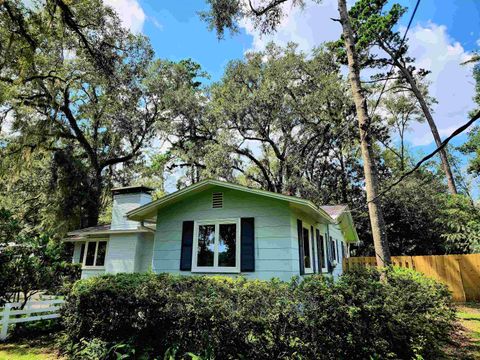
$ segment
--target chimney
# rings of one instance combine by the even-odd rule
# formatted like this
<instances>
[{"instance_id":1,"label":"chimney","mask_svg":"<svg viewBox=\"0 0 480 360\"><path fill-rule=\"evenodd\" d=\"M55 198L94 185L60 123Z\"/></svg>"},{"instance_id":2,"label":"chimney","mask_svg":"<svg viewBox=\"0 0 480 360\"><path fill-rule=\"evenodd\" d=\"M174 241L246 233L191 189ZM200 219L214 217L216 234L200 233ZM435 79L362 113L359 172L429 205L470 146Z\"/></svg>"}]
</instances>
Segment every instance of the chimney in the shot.
<instances>
[{"instance_id":1,"label":"chimney","mask_svg":"<svg viewBox=\"0 0 480 360\"><path fill-rule=\"evenodd\" d=\"M154 190L154 189L144 186L130 186L126 187L120 187L112 189L113 201L112 213L111 230L124 230L137 229L139 225L139 222L126 219L126 213L132 210L152 201L150 192Z\"/></svg>"}]
</instances>

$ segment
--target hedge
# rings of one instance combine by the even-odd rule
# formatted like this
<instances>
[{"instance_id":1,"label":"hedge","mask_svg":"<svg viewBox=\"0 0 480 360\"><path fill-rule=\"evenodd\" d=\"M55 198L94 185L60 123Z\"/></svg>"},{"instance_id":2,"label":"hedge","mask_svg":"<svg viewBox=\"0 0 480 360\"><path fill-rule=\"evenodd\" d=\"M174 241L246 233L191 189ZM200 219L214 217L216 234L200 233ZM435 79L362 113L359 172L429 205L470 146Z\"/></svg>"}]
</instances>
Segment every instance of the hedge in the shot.
<instances>
[{"instance_id":1,"label":"hedge","mask_svg":"<svg viewBox=\"0 0 480 360\"><path fill-rule=\"evenodd\" d=\"M310 276L301 282L295 279L290 282L247 280L243 278L141 274L106 275L77 282L69 295L63 310L63 320L66 331L64 348L71 358L116 358L122 354L148 358L190 358L189 353L205 358L230 359L388 359L436 358L450 335L455 315L450 295L446 287L407 269L390 269L382 282L376 270L359 270L346 273L336 282L321 276Z\"/></svg>"}]
</instances>

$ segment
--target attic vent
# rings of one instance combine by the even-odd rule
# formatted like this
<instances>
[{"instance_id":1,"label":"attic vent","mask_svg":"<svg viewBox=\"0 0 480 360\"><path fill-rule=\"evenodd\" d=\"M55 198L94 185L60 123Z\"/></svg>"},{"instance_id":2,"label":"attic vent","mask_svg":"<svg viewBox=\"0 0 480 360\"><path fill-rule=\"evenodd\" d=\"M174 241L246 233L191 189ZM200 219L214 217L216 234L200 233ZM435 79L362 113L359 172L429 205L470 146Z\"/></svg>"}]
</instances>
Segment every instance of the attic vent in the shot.
<instances>
[{"instance_id":1,"label":"attic vent","mask_svg":"<svg viewBox=\"0 0 480 360\"><path fill-rule=\"evenodd\" d=\"M217 193L212 193L212 208L223 208L223 193L219 192L215 192Z\"/></svg>"}]
</instances>

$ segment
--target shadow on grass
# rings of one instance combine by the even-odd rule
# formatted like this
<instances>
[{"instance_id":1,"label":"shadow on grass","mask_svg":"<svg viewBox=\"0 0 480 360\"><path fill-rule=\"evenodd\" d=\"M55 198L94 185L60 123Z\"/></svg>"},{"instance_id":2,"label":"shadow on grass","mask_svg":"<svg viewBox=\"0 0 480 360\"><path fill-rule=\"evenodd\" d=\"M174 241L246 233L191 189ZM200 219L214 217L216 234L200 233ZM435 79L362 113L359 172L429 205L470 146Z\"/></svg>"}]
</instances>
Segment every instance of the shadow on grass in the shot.
<instances>
[{"instance_id":1,"label":"shadow on grass","mask_svg":"<svg viewBox=\"0 0 480 360\"><path fill-rule=\"evenodd\" d=\"M452 335L452 342L446 351L448 355L447 359L458 359L462 360L473 359L480 359L480 303L466 303L457 306L457 311L458 323Z\"/></svg>"},{"instance_id":2,"label":"shadow on grass","mask_svg":"<svg viewBox=\"0 0 480 360\"><path fill-rule=\"evenodd\" d=\"M58 355L54 349L53 340L51 336L45 336L35 339L13 340L6 343L0 343L0 360L44 360L59 359Z\"/></svg>"}]
</instances>

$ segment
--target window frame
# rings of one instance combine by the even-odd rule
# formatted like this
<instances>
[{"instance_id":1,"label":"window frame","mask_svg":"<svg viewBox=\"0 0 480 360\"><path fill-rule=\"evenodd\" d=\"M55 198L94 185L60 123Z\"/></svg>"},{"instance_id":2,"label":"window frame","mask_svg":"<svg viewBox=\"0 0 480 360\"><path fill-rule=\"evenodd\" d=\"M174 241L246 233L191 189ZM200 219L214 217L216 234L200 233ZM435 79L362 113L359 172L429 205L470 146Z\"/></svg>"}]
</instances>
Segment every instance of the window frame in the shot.
<instances>
[{"instance_id":1,"label":"window frame","mask_svg":"<svg viewBox=\"0 0 480 360\"><path fill-rule=\"evenodd\" d=\"M322 264L321 270L319 267L319 273L328 273L328 254L327 241L327 237L328 235L321 230L320 227L315 228L318 229L320 238L315 237L316 242L321 241L322 241L322 248L321 246L322 254Z\"/></svg>"},{"instance_id":2,"label":"window frame","mask_svg":"<svg viewBox=\"0 0 480 360\"><path fill-rule=\"evenodd\" d=\"M224 219L198 220L194 221L193 243L192 254L192 262L191 271L201 273L240 273L240 243L241 239L240 234L240 218L228 218ZM219 229L221 224L236 224L236 236L235 243L236 247L235 252L235 267L222 267L218 266L218 249L220 232ZM198 254L198 234L200 225L215 225L214 254L214 266L197 266Z\"/></svg>"},{"instance_id":3,"label":"window frame","mask_svg":"<svg viewBox=\"0 0 480 360\"><path fill-rule=\"evenodd\" d=\"M106 260L108 255L109 243L109 239L107 238L94 238L96 239L91 239L84 241L85 247L83 259L81 259L82 269L94 270L97 269L105 269ZM101 242L106 242L104 265L98 266L97 265L96 266L99 243ZM86 265L86 259L88 251L88 244L90 243L96 243L94 257L94 265Z\"/></svg>"},{"instance_id":4,"label":"window frame","mask_svg":"<svg viewBox=\"0 0 480 360\"><path fill-rule=\"evenodd\" d=\"M340 260L339 257L338 247L338 243L337 239L334 238L330 236L330 240L333 244L333 248L334 252L332 259L338 264Z\"/></svg>"},{"instance_id":5,"label":"window frame","mask_svg":"<svg viewBox=\"0 0 480 360\"><path fill-rule=\"evenodd\" d=\"M305 259L303 259L304 269L305 274L312 274L314 273L313 268L313 260L314 262L313 254L312 249L313 251L313 245L311 236L311 232L309 227L312 225L305 223L304 222L305 226L302 225L302 240L304 245L305 243L304 235L304 231L305 229L308 233L308 237L307 235L309 245L310 263L310 267L307 268L305 263ZM305 246L304 247L304 258L305 256ZM308 224L308 227L304 227L307 226Z\"/></svg>"}]
</instances>

